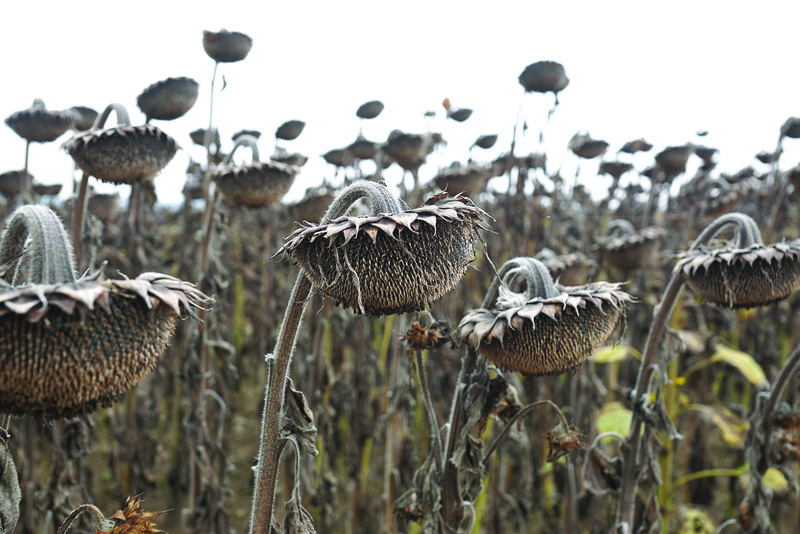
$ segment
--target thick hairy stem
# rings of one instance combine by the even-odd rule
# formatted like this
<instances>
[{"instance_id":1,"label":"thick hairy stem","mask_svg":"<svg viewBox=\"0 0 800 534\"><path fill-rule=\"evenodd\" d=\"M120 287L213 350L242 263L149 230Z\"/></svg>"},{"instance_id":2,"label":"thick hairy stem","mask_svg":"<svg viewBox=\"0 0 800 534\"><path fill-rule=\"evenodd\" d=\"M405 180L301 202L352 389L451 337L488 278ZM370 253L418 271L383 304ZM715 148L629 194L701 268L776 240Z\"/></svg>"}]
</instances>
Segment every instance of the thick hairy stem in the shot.
<instances>
[{"instance_id":1,"label":"thick hairy stem","mask_svg":"<svg viewBox=\"0 0 800 534\"><path fill-rule=\"evenodd\" d=\"M21 261L26 254L29 258L28 282L32 284L57 284L75 282L75 264L68 236L58 216L49 208L39 205L27 205L19 208L11 215L0 239L0 273L8 278L9 271L14 272L12 283L20 283L17 279L20 273Z\"/></svg>"},{"instance_id":2,"label":"thick hairy stem","mask_svg":"<svg viewBox=\"0 0 800 534\"><path fill-rule=\"evenodd\" d=\"M371 207L373 215L395 213L403 211L400 201L384 186L376 182L366 181L359 181L349 186L343 190L331 204L321 222L321 224L325 224L345 214L356 201L365 198Z\"/></svg>"},{"instance_id":3,"label":"thick hairy stem","mask_svg":"<svg viewBox=\"0 0 800 534\"><path fill-rule=\"evenodd\" d=\"M654 318L647 338L635 387L631 394L635 407L645 401L649 392L649 386L655 366L657 349L670 316L685 281L685 276L682 270L675 272L668 283L661 301L656 309ZM637 473L640 463L640 448L641 436L644 423L641 409L634 409L627 440L627 449L623 447L624 453L624 459L622 484L618 502L616 528L626 525L627 532L633 532L637 478Z\"/></svg>"},{"instance_id":4,"label":"thick hairy stem","mask_svg":"<svg viewBox=\"0 0 800 534\"><path fill-rule=\"evenodd\" d=\"M742 213L736 212L723 215L715 220L699 234L688 250L695 250L707 244L726 227L731 225L735 225L738 233L737 248L746 248L753 244L759 244L763 243L758 226L752 218Z\"/></svg>"},{"instance_id":5,"label":"thick hairy stem","mask_svg":"<svg viewBox=\"0 0 800 534\"><path fill-rule=\"evenodd\" d=\"M501 300L509 300L525 302L534 298L553 298L559 294L551 274L545 265L537 259L525 257L520 257L508 261L501 268L497 279L493 280L484 300L483 307L487 309ZM525 294L515 293L510 288L517 287L523 279L526 285ZM500 292L501 284L509 291Z\"/></svg>"},{"instance_id":6,"label":"thick hairy stem","mask_svg":"<svg viewBox=\"0 0 800 534\"><path fill-rule=\"evenodd\" d=\"M289 368L296 343L297 335L312 286L304 274L300 272L292 291L273 354L267 357L271 360L267 381L265 407L262 419L261 441L257 465L251 521L251 534L266 534L270 533L280 456L284 443L279 437L280 429L280 419L282 411Z\"/></svg>"}]
</instances>

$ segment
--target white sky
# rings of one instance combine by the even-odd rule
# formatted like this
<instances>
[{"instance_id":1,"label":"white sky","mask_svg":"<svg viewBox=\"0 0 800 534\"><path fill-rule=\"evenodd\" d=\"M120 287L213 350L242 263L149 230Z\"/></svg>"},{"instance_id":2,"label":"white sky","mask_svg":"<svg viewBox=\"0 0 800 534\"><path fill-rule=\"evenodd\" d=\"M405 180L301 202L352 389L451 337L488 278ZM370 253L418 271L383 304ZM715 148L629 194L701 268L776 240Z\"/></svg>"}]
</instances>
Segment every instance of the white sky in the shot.
<instances>
[{"instance_id":1,"label":"white sky","mask_svg":"<svg viewBox=\"0 0 800 534\"><path fill-rule=\"evenodd\" d=\"M179 201L190 153L201 160L203 151L192 144L187 132L207 125L212 61L202 50L202 30L241 31L253 37L253 49L243 62L219 65L228 87L215 96L214 122L223 135L223 150L231 147L230 135L242 128L261 130L260 151L264 160L272 153L275 128L289 118L308 123L301 137L282 146L310 156L287 198L300 198L305 188L334 175L320 155L330 149L346 146L356 138L360 124L354 110L365 101L378 98L387 105L382 115L363 124L366 137L382 142L393 128L420 134L429 126L450 141L446 151L433 157L421 172L424 181L435 175L436 166L467 158L467 147L481 134L498 133L496 149L473 153L477 160L488 160L508 149L522 90L516 78L527 64L544 59L564 63L571 84L560 95L561 104L544 132L550 168L563 162L563 176L574 176L577 158L564 152L570 136L581 129L612 144L605 158L610 159L625 141L645 137L655 148L635 161L643 169L663 147L693 141L720 149L718 170L734 172L747 165L766 170L753 155L775 147L780 126L788 117L800 115L800 70L797 66L797 22L800 18L800 1L747 3L710 1L629 2L503 1L488 2L380 1L190 2L145 0L134 3L102 2L11 2L4 6L4 28L0 35L4 71L0 104L0 119L30 106L34 98L42 98L51 110L85 104L100 111L111 101L126 105L134 125L145 122L135 99L148 85L169 77L190 76L200 83L199 100L187 115L174 121L153 121L184 148L155 181L162 201ZM32 145L30 169L40 183L70 182L73 161L60 147L70 133L53 143ZM552 103L552 94L525 96L524 115L531 129L518 154L535 150L539 130ZM23 168L25 142L4 124L0 128L0 172ZM441 102L447 96L455 106L475 109L466 123L444 122ZM782 168L798 164L800 140L787 140ZM581 162L581 182L593 181L597 162ZM437 110L438 118L426 123L423 112ZM693 134L708 129L708 137L700 139ZM124 198L128 187L118 188Z\"/></svg>"}]
</instances>

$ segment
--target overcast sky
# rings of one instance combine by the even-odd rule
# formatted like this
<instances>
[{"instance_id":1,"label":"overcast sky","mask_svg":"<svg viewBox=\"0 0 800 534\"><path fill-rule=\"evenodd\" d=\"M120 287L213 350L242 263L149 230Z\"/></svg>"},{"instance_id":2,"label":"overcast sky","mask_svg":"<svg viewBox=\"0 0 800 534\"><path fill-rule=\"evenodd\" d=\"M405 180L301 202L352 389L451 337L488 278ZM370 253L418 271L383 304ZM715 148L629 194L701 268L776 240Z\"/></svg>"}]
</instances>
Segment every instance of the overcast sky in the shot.
<instances>
[{"instance_id":1,"label":"overcast sky","mask_svg":"<svg viewBox=\"0 0 800 534\"><path fill-rule=\"evenodd\" d=\"M411 132L441 131L450 144L421 170L423 181L432 177L439 165L466 159L468 146L481 134L498 133L497 148L473 156L488 160L508 149L522 92L517 77L527 64L541 60L561 61L571 81L544 135L551 168L563 163L563 175L574 176L577 159L564 151L569 138L580 129L611 143L608 160L625 141L643 137L655 145L653 152L637 157L637 167L644 168L663 147L693 141L719 148L719 170L734 172L747 165L766 170L753 155L775 147L780 126L789 116L800 116L800 71L797 67L797 22L800 18L800 2L752 2L746 10L737 3L711 1L629 2L447 2L419 1L261 2L224 1L212 3L144 0L136 3L99 2L12 2L4 7L4 28L0 35L4 71L0 119L30 106L34 98L42 98L51 110L85 104L100 111L111 101L126 105L134 125L145 121L135 99L148 85L169 77L188 76L201 83L196 106L180 120L155 122L184 148L155 180L162 200L178 202L190 155L200 160L203 151L192 145L188 132L207 125L213 61L202 51L202 30L242 31L253 38L253 50L243 62L219 65L218 92L224 75L227 87L215 96L214 122L223 135L223 150L231 147L230 135L243 128L260 130L262 160L273 152L275 128L288 119L300 119L308 123L301 137L283 146L311 157L287 198L299 198L305 189L334 174L320 156L329 149L346 146L356 138L360 125L354 110L366 100L381 99L386 105L383 115L363 125L366 137L382 142L393 128ZM70 182L73 161L60 147L69 134L52 143L31 146L30 171L42 183ZM523 115L532 130L518 153L537 149L538 133L552 104L552 95L529 94L525 96ZM23 168L25 143L3 124L0 128L0 172ZM474 115L463 124L444 120L441 102L447 96L456 107L474 108ZM797 165L800 141L787 140L782 168ZM581 162L581 181L591 182L598 162ZM439 113L433 121L422 117L428 109ZM710 132L704 139L694 136L699 129Z\"/></svg>"}]
</instances>

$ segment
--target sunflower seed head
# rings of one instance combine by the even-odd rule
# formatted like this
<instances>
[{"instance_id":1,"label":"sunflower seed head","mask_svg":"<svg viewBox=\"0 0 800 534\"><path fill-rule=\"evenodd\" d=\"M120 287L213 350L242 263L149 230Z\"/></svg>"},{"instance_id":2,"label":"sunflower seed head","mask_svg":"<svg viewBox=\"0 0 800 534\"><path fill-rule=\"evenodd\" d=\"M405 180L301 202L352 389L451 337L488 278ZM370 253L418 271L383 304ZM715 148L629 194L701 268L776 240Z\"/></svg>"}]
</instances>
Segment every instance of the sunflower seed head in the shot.
<instances>
[{"instance_id":1,"label":"sunflower seed head","mask_svg":"<svg viewBox=\"0 0 800 534\"><path fill-rule=\"evenodd\" d=\"M792 242L767 245L755 243L746 248L738 248L731 246L712 248L700 247L680 254L674 270L683 272L691 289L705 299L718 305L731 308L738 308L763 306L786 298L800 286L800 239Z\"/></svg>"},{"instance_id":2,"label":"sunflower seed head","mask_svg":"<svg viewBox=\"0 0 800 534\"><path fill-rule=\"evenodd\" d=\"M606 341L614 329L621 313L632 298L619 289L620 284L597 282L582 286L570 287L556 286L559 291L556 296L548 298L536 297L510 307L500 306L511 304L508 300L502 301L498 298L497 309L490 310L485 308L470 311L461 321L457 329L458 337L499 367L534 375L560 374L577 367L590 355L593 350Z\"/></svg>"},{"instance_id":3,"label":"sunflower seed head","mask_svg":"<svg viewBox=\"0 0 800 534\"><path fill-rule=\"evenodd\" d=\"M458 283L471 260L476 230L488 228L482 221L486 214L466 197L458 195L454 197L441 197L433 203L411 210L382 213L366 217L341 216L318 225L303 226L287 237L287 242L276 254L289 254L297 261L305 274L319 290L335 299L338 303L362 313L380 315L423 310L426 304L438 299Z\"/></svg>"},{"instance_id":4,"label":"sunflower seed head","mask_svg":"<svg viewBox=\"0 0 800 534\"><path fill-rule=\"evenodd\" d=\"M169 276L156 273L145 273L132 280L101 281L94 279L84 279L73 283L0 287L0 336L7 341L0 350L0 411L16 415L27 414L52 419L79 415L113 403L154 367L168 345L179 317L186 315L196 317L195 310L211 304L211 300L192 285Z\"/></svg>"}]
</instances>

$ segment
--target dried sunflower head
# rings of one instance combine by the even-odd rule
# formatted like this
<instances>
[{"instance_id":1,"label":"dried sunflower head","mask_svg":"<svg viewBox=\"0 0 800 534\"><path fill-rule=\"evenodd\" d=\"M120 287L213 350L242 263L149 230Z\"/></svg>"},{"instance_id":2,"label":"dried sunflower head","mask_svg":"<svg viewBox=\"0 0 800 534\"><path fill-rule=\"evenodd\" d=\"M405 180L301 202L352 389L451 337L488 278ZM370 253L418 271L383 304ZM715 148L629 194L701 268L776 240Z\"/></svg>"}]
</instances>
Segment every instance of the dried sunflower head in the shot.
<instances>
[{"instance_id":1,"label":"dried sunflower head","mask_svg":"<svg viewBox=\"0 0 800 534\"><path fill-rule=\"evenodd\" d=\"M83 131L92 128L99 115L95 109L85 106L74 106L65 111L72 114L74 121L73 128L79 131Z\"/></svg>"},{"instance_id":2,"label":"dried sunflower head","mask_svg":"<svg viewBox=\"0 0 800 534\"><path fill-rule=\"evenodd\" d=\"M17 170L13 171L8 171L0 174L0 194L1 194L7 197L13 197L21 192L25 183L25 170ZM34 178L29 172L27 173L31 180Z\"/></svg>"},{"instance_id":3,"label":"dried sunflower head","mask_svg":"<svg viewBox=\"0 0 800 534\"><path fill-rule=\"evenodd\" d=\"M577 133L569 140L569 147L572 152L579 157L586 159L591 159L601 155L607 150L609 143L602 140L594 139L587 133Z\"/></svg>"},{"instance_id":4,"label":"dried sunflower head","mask_svg":"<svg viewBox=\"0 0 800 534\"><path fill-rule=\"evenodd\" d=\"M609 223L609 234L598 239L595 246L601 258L610 265L618 269L626 270L639 268L645 263L657 248L660 241L667 233L663 228L649 227L636 231L629 221L618 219Z\"/></svg>"},{"instance_id":5,"label":"dried sunflower head","mask_svg":"<svg viewBox=\"0 0 800 534\"><path fill-rule=\"evenodd\" d=\"M127 497L124 509L118 511L109 518L109 522L113 522L115 526L107 530L97 529L97 534L163 534L164 531L156 528L156 521L163 512L146 512L141 506L143 500L138 497Z\"/></svg>"},{"instance_id":6,"label":"dried sunflower head","mask_svg":"<svg viewBox=\"0 0 800 534\"><path fill-rule=\"evenodd\" d=\"M142 182L155 176L171 161L179 147L174 139L153 125L131 126L127 111L124 107L118 104L110 104L98 119L93 129L79 133L62 145L78 167L86 173L104 181L117 184L130 184ZM119 126L101 129L112 110L116 112Z\"/></svg>"},{"instance_id":7,"label":"dried sunflower head","mask_svg":"<svg viewBox=\"0 0 800 534\"><path fill-rule=\"evenodd\" d=\"M18 135L27 141L44 143L53 141L72 127L74 122L74 117L71 113L51 110L46 109L44 102L40 99L36 99L30 108L16 112L5 119L5 123Z\"/></svg>"},{"instance_id":8,"label":"dried sunflower head","mask_svg":"<svg viewBox=\"0 0 800 534\"><path fill-rule=\"evenodd\" d=\"M216 184L223 197L229 202L235 205L250 207L266 207L281 199L289 189L299 169L293 166L277 162L260 162L255 138L248 135L242 135L236 139L234 147L221 166L214 168L211 172L211 178ZM249 146L253 152L253 160L250 164L236 165L232 164L233 155L237 148L244 145Z\"/></svg>"},{"instance_id":9,"label":"dried sunflower head","mask_svg":"<svg viewBox=\"0 0 800 534\"><path fill-rule=\"evenodd\" d=\"M519 82L524 88L526 92L537 92L544 93L549 92L558 93L568 85L569 81L563 65L554 61L539 61L527 66L519 76Z\"/></svg>"},{"instance_id":10,"label":"dried sunflower head","mask_svg":"<svg viewBox=\"0 0 800 534\"><path fill-rule=\"evenodd\" d=\"M305 126L305 122L300 120L290 120L283 123L276 129L275 136L277 139L286 140L294 140L301 134Z\"/></svg>"},{"instance_id":11,"label":"dried sunflower head","mask_svg":"<svg viewBox=\"0 0 800 534\"><path fill-rule=\"evenodd\" d=\"M758 226L749 216L739 213L731 213L718 218L700 235L689 250L680 254L674 270L683 272L691 289L707 300L722 306L734 308L763 306L787 297L800 286L800 240L768 245L763 244ZM720 247L709 248L707 244L723 229L732 225L736 227L737 235L734 241Z\"/></svg>"},{"instance_id":12,"label":"dried sunflower head","mask_svg":"<svg viewBox=\"0 0 800 534\"><path fill-rule=\"evenodd\" d=\"M482 191L491 176L489 169L483 167L474 163L471 163L464 167L456 166L444 169L437 174L432 180L438 189L453 192L462 192L466 195L474 195Z\"/></svg>"},{"instance_id":13,"label":"dried sunflower head","mask_svg":"<svg viewBox=\"0 0 800 534\"><path fill-rule=\"evenodd\" d=\"M175 78L168 78L148 86L137 98L137 105L146 116L148 123L151 119L164 120L173 120L185 115L193 106L197 100L199 85L194 79L186 77L179 77Z\"/></svg>"},{"instance_id":14,"label":"dried sunflower head","mask_svg":"<svg viewBox=\"0 0 800 534\"><path fill-rule=\"evenodd\" d=\"M371 100L360 105L356 112L357 117L364 119L372 119L377 117L384 110L384 105L381 101L377 100Z\"/></svg>"},{"instance_id":15,"label":"dried sunflower head","mask_svg":"<svg viewBox=\"0 0 800 534\"><path fill-rule=\"evenodd\" d=\"M230 32L222 28L219 32L203 31L203 47L208 56L220 63L233 62L237 62L243 60L248 54L252 46L252 38L245 34L240 32Z\"/></svg>"},{"instance_id":16,"label":"dried sunflower head","mask_svg":"<svg viewBox=\"0 0 800 534\"><path fill-rule=\"evenodd\" d=\"M498 281L490 288L482 308L468 312L457 327L459 338L499 367L534 375L547 375L560 374L573 369L582 364L595 348L605 342L615 328L621 312L632 297L619 289L620 284L599 282L573 287L555 285L550 274L542 263L532 258L518 258L505 263L500 271L503 286ZM509 289L525 284L525 293L517 293Z\"/></svg>"},{"instance_id":17,"label":"dried sunflower head","mask_svg":"<svg viewBox=\"0 0 800 534\"><path fill-rule=\"evenodd\" d=\"M288 254L296 261L315 287L341 304L358 312L373 315L384 315L422 310L427 303L437 300L459 282L472 258L474 240L486 214L466 197L459 195L450 197L445 194L436 195L416 209L404 209L383 184L363 181L346 188L335 201L320 224L302 226L291 234L278 252ZM330 219L334 214L346 212L353 203L365 196L372 206L372 215L364 217L344 215Z\"/></svg>"},{"instance_id":18,"label":"dried sunflower head","mask_svg":"<svg viewBox=\"0 0 800 534\"><path fill-rule=\"evenodd\" d=\"M22 206L11 215L0 238L0 273L6 278L0 282L0 336L4 341L0 350L0 412L18 415L27 414L52 419L88 413L114 402L154 367L169 343L178 318L188 315L211 300L192 285L160 273L144 273L135 279L104 280L98 275L76 279L71 246L59 218L50 210L42 206ZM25 283L18 283L23 276L27 276Z\"/></svg>"}]
</instances>

